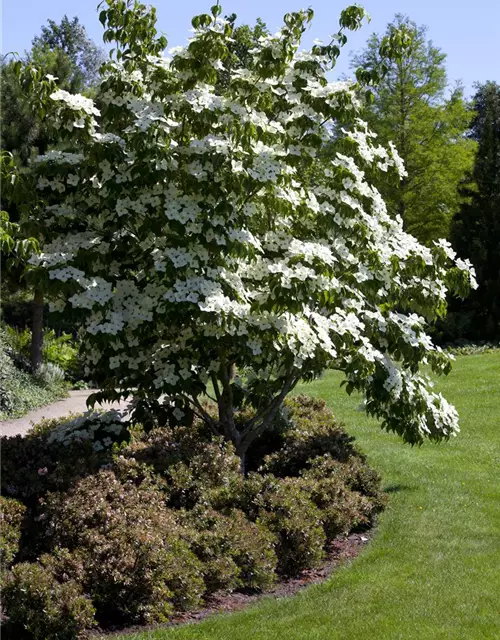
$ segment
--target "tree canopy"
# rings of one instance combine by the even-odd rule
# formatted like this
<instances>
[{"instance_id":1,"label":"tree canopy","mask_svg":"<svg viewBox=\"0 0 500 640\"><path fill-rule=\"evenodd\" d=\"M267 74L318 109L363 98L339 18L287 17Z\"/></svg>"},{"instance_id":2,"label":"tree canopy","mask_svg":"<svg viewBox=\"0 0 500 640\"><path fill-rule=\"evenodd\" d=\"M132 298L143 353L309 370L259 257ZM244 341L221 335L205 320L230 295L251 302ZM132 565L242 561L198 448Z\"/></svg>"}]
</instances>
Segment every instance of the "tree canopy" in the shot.
<instances>
[{"instance_id":1,"label":"tree canopy","mask_svg":"<svg viewBox=\"0 0 500 640\"><path fill-rule=\"evenodd\" d=\"M500 339L500 86L494 82L488 82L477 87L474 102L476 114L471 126L470 137L477 142L478 148L473 171L473 186L464 193L468 198L453 221L451 231L451 241L460 256L468 256L476 268L480 287L463 303L454 302L453 309L465 317L462 330L465 336L475 339Z\"/></svg>"},{"instance_id":2,"label":"tree canopy","mask_svg":"<svg viewBox=\"0 0 500 640\"><path fill-rule=\"evenodd\" d=\"M464 100L461 86L455 87L447 98L446 55L427 38L427 28L418 26L406 16L398 14L388 26L384 35L373 34L363 52L353 58L352 66L377 70L381 78L380 83L373 88L374 101L362 114L383 145L393 140L404 162L408 174L399 182L388 180L381 183L380 187L390 211L402 216L406 230L425 243L448 236L450 222L461 204L460 187L473 163L475 143L465 135L473 114ZM391 61L380 47L383 41L397 32L405 35L401 56Z\"/></svg>"},{"instance_id":3,"label":"tree canopy","mask_svg":"<svg viewBox=\"0 0 500 640\"><path fill-rule=\"evenodd\" d=\"M18 198L19 190L15 182L18 171L30 172L30 159L57 145L58 136L43 123L43 118L39 111L34 111L19 79L19 67L34 65L41 75L50 75L61 89L72 91L88 91L97 80L99 67L104 59L103 52L87 36L84 28L76 17L70 20L65 15L60 24L50 19L47 26L43 26L41 35L34 38L31 50L18 60L12 55L3 56L1 64L1 101L2 123L1 132L3 196L2 206L9 211L2 212L2 233L5 238L10 237L12 242L3 242L2 260L4 304L6 291L20 289L31 283L34 287L33 321L32 328L32 365L35 370L42 362L44 295L35 269L27 267L28 249L33 250L47 238L47 231L36 217L36 199L33 194ZM13 157L16 157L17 170L12 170ZM35 277L28 284L27 275ZM28 212L24 216L21 211L23 207ZM15 229L15 238L9 235Z\"/></svg>"},{"instance_id":4,"label":"tree canopy","mask_svg":"<svg viewBox=\"0 0 500 640\"><path fill-rule=\"evenodd\" d=\"M106 41L114 41L116 56L106 64L95 100L59 89L53 80L31 70L32 102L44 105L61 140L59 148L37 157L31 189L40 194L38 214L53 238L31 262L45 271L47 282L58 296L53 309L72 316L86 331L85 353L104 397L136 395L136 417L166 394L172 420L186 421L197 413L213 431L232 441L242 459L250 443L271 424L287 393L301 380L309 380L331 366L345 372L348 393L357 388L366 395L366 410L410 443L448 438L458 430L458 415L440 394L433 392L418 366L427 362L438 374L450 370L449 358L426 335L427 323L445 312L448 289L463 295L476 283L469 262L455 259L445 240L426 247L403 230L401 218L390 216L375 183L390 172L403 177L407 174L394 145L378 146L365 122L358 118L361 107L357 84L328 81L327 76L338 56L347 30L359 28L365 12L355 5L342 11L339 30L330 43L301 52L299 43L313 10L287 14L277 34L262 34L251 52L251 65L234 68L224 65L232 42L233 24L221 18L221 6L193 19L194 34L187 45L162 56L167 41L156 34L155 11L137 3L108 0L100 14ZM342 132L344 149L326 163L318 152ZM219 406L217 419L202 404L207 395ZM230 69L225 89L218 93L221 69Z\"/></svg>"}]
</instances>

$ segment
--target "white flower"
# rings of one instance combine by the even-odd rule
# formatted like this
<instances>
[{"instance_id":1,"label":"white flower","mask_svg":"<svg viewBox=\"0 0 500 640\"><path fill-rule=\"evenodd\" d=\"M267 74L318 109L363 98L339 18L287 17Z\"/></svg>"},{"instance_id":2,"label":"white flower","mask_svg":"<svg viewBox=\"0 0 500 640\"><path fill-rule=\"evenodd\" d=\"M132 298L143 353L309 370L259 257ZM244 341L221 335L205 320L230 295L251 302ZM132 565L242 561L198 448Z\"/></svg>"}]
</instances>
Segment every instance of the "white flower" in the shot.
<instances>
[{"instance_id":1,"label":"white flower","mask_svg":"<svg viewBox=\"0 0 500 640\"><path fill-rule=\"evenodd\" d=\"M63 102L71 109L77 111L83 111L89 115L95 115L99 116L100 114L99 110L95 107L94 102L90 99L78 94L72 94L64 90L58 90L51 94L50 98L55 101L59 101Z\"/></svg>"},{"instance_id":2,"label":"white flower","mask_svg":"<svg viewBox=\"0 0 500 640\"><path fill-rule=\"evenodd\" d=\"M31 266L45 270L57 296L53 308L72 311L83 331L89 371L102 368L118 389L134 389L194 401L211 378L224 376L223 351L234 361L243 385L246 379L271 387L290 376L317 375L330 366L343 370L367 397L366 410L380 416L390 428L398 425L403 407L408 436L448 437L458 429L456 413L415 371L427 361L437 372L446 368L446 356L434 346L423 317L433 317L449 296L447 269L461 269L460 287L477 285L471 263L457 258L446 240L426 248L404 231L401 218L391 216L376 184L380 173L407 174L393 144L383 147L359 116L361 109L354 82L329 82L330 61L324 56L283 46L290 38L286 30L264 35L251 51L254 67L228 70L227 87L222 94L193 63L193 50L200 47L204 68L220 69L222 63L206 45L207 37L230 43L222 20L195 31L189 45L173 50L174 60L144 54L131 72L122 61L110 61L99 95L102 117L91 99L58 90L51 95L56 124L69 140L65 151L51 151L35 160L37 187L46 206L39 212L49 239L29 261ZM91 417L55 431L63 445L88 440L98 449L109 447L124 427L117 416ZM344 139L343 151L326 160L320 150Z\"/></svg>"}]
</instances>

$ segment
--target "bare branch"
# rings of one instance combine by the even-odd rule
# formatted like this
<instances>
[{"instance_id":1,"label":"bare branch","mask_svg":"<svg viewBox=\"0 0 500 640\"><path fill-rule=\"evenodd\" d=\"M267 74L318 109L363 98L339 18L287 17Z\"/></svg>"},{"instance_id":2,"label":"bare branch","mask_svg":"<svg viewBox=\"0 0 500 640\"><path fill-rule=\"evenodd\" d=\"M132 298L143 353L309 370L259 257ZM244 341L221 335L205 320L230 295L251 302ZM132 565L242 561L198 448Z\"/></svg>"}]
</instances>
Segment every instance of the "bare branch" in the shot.
<instances>
[{"instance_id":1,"label":"bare branch","mask_svg":"<svg viewBox=\"0 0 500 640\"><path fill-rule=\"evenodd\" d=\"M249 421L242 436L242 442L248 447L253 440L266 430L269 425L274 418L278 410L286 396L299 381L299 377L292 374L290 374L281 391L262 412Z\"/></svg>"}]
</instances>

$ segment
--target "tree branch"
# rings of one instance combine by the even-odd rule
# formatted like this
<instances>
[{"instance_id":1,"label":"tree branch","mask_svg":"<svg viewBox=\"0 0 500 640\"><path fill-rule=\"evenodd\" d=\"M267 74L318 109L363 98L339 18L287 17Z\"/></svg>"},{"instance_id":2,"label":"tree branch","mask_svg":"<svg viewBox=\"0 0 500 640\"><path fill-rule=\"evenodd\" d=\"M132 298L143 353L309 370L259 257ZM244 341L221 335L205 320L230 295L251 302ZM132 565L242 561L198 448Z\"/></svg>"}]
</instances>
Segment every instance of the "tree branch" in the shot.
<instances>
[{"instance_id":1,"label":"tree branch","mask_svg":"<svg viewBox=\"0 0 500 640\"><path fill-rule=\"evenodd\" d=\"M290 373L281 391L261 413L248 422L242 437L242 443L248 447L254 439L264 432L274 418L278 410L286 396L291 390L298 383L299 377Z\"/></svg>"},{"instance_id":2,"label":"tree branch","mask_svg":"<svg viewBox=\"0 0 500 640\"><path fill-rule=\"evenodd\" d=\"M213 419L208 412L206 412L200 402L194 397L184 396L180 396L185 398L190 405L196 407L197 411L193 408L193 412L202 420L208 424L210 428L214 435L218 436L222 435L217 427L217 423Z\"/></svg>"}]
</instances>

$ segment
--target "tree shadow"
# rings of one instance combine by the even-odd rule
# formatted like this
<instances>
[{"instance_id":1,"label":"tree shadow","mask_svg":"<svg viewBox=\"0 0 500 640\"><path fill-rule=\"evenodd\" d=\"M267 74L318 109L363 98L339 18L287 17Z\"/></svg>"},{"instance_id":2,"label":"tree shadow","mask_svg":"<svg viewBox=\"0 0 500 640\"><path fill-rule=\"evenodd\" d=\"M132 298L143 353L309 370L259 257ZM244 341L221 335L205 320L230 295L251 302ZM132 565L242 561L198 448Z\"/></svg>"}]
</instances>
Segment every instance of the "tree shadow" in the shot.
<instances>
[{"instance_id":1,"label":"tree shadow","mask_svg":"<svg viewBox=\"0 0 500 640\"><path fill-rule=\"evenodd\" d=\"M385 493L396 493L404 491L406 491L410 492L415 490L414 486L398 483L397 484L393 484L389 485L383 489Z\"/></svg>"}]
</instances>

